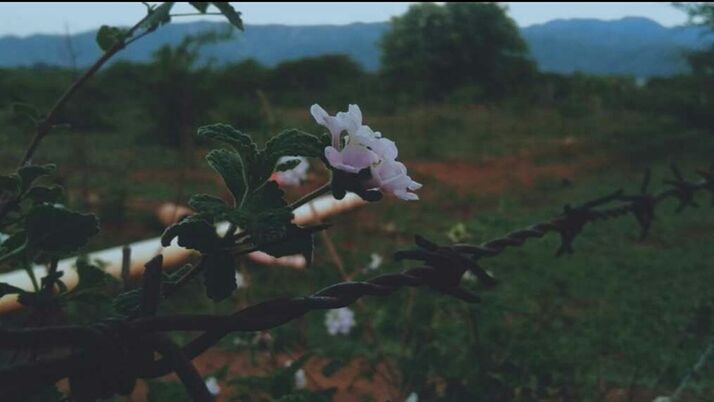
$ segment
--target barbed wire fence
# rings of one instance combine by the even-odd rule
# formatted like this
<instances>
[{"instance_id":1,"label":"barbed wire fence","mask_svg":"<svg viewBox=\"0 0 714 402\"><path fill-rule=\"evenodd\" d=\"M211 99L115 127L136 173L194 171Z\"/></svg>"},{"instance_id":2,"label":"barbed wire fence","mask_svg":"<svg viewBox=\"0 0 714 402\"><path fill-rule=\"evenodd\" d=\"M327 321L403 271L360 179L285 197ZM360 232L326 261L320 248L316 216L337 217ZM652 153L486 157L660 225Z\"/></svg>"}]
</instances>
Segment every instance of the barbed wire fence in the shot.
<instances>
[{"instance_id":1,"label":"barbed wire fence","mask_svg":"<svg viewBox=\"0 0 714 402\"><path fill-rule=\"evenodd\" d=\"M313 311L345 307L366 296L385 297L404 287L425 287L470 303L479 302L479 295L459 286L465 272L471 272L486 289L495 286L498 280L479 265L481 259L496 257L508 248L522 246L527 240L541 238L550 233L558 233L561 243L555 255L573 254L573 242L586 226L592 223L633 215L640 227L640 238L644 239L650 232L657 206L669 199L678 201L677 211L699 206L695 200L696 193L709 192L714 206L714 163L709 169L696 171L701 178L697 181L687 180L676 166L672 166L673 178L665 181L667 188L659 193L650 193L651 173L647 171L637 194L626 194L623 189L575 207L566 204L561 215L477 245L461 244L442 246L417 235L415 239L416 248L395 252L394 259L420 262L424 265L400 272L380 275L368 280L340 282L322 289L308 296L276 299L253 305L228 315L185 314L156 316L159 301L177 290L162 285L161 274L163 259L161 254L147 263L141 288L140 306L135 315L122 319L108 319L92 325L73 325L10 329L0 329L0 351L33 348L45 352L54 352L50 357L0 368L0 397L15 397L39 386L53 384L62 379L69 379L71 398L80 402L130 393L138 379L150 379L176 373L192 399L198 402L214 400L191 361L230 333L266 330L277 327ZM711 343L700 360L673 395L678 396L714 352ZM166 334L178 331L197 331L202 333L182 346L175 344ZM65 355L56 356L59 348L65 349ZM162 356L158 360L154 356L155 352Z\"/></svg>"}]
</instances>

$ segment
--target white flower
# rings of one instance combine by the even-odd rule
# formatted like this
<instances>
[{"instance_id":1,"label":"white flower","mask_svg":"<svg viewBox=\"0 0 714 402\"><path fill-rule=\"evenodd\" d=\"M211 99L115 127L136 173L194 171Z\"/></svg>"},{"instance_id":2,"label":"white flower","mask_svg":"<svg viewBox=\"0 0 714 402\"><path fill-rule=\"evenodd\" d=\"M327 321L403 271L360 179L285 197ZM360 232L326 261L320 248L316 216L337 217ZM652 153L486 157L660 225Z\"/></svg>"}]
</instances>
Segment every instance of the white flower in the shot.
<instances>
[{"instance_id":1,"label":"white flower","mask_svg":"<svg viewBox=\"0 0 714 402\"><path fill-rule=\"evenodd\" d=\"M348 112L338 112L336 116L331 116L320 106L314 103L310 110L313 117L318 124L322 125L328 129L332 136L332 147L339 148L341 144L341 133L346 130L350 134L354 133L358 128L362 126L362 115L361 111L357 105L348 105Z\"/></svg>"},{"instance_id":2,"label":"white flower","mask_svg":"<svg viewBox=\"0 0 714 402\"><path fill-rule=\"evenodd\" d=\"M10 236L0 232L0 244L4 243Z\"/></svg>"},{"instance_id":3,"label":"white flower","mask_svg":"<svg viewBox=\"0 0 714 402\"><path fill-rule=\"evenodd\" d=\"M417 394L414 392L412 392L407 398L405 401L406 402L418 402L419 399Z\"/></svg>"},{"instance_id":4,"label":"white flower","mask_svg":"<svg viewBox=\"0 0 714 402\"><path fill-rule=\"evenodd\" d=\"M314 104L311 108L311 112L317 123L327 127L332 136L332 145L325 148L325 156L328 162L333 168L350 173L357 173L366 168L370 168L371 179L364 183L366 190L376 189L393 194L402 200L419 200L418 196L412 192L417 190L423 186L411 179L404 164L395 160L398 156L398 150L395 143L387 138L383 137L381 133L373 131L370 127L362 124L362 113L357 105L349 105L348 112L340 112L335 116L330 116L320 105ZM347 131L348 135L344 145L342 139L342 131Z\"/></svg>"},{"instance_id":5,"label":"white flower","mask_svg":"<svg viewBox=\"0 0 714 402\"><path fill-rule=\"evenodd\" d=\"M306 374L304 370L305 369L300 368L295 372L294 379L295 388L298 389L303 389L307 387L307 381ZM285 367L289 367L293 362L292 360L287 360L284 364Z\"/></svg>"},{"instance_id":6,"label":"white flower","mask_svg":"<svg viewBox=\"0 0 714 402\"><path fill-rule=\"evenodd\" d=\"M297 159L301 162L292 169L285 171L276 173L276 180L279 184L289 186L299 186L307 177L307 173L310 166L306 158L302 157L295 157L285 156L278 159L278 164L284 163L288 161Z\"/></svg>"},{"instance_id":7,"label":"white flower","mask_svg":"<svg viewBox=\"0 0 714 402\"><path fill-rule=\"evenodd\" d=\"M205 380L206 387L211 395L216 396L220 394L221 389L215 377L210 377Z\"/></svg>"},{"instance_id":8,"label":"white flower","mask_svg":"<svg viewBox=\"0 0 714 402\"><path fill-rule=\"evenodd\" d=\"M351 144L348 144L340 151L336 148L330 146L325 149L325 156L332 167L350 173L356 173L375 164L379 163L379 158L375 153L360 145Z\"/></svg>"},{"instance_id":9,"label":"white flower","mask_svg":"<svg viewBox=\"0 0 714 402\"><path fill-rule=\"evenodd\" d=\"M304 370L305 369L300 369L295 372L294 381L295 379L295 388L298 389L303 389L307 387L307 381L306 374Z\"/></svg>"},{"instance_id":10,"label":"white flower","mask_svg":"<svg viewBox=\"0 0 714 402\"><path fill-rule=\"evenodd\" d=\"M351 330L355 325L354 314L347 306L342 308L334 309L327 312L325 318L325 323L327 330L330 335L345 334L349 334Z\"/></svg>"},{"instance_id":11,"label":"white flower","mask_svg":"<svg viewBox=\"0 0 714 402\"><path fill-rule=\"evenodd\" d=\"M237 287L237 289L240 289L246 287L246 283L242 274L238 271L236 271L235 276L236 283Z\"/></svg>"},{"instance_id":12,"label":"white flower","mask_svg":"<svg viewBox=\"0 0 714 402\"><path fill-rule=\"evenodd\" d=\"M384 191L391 192L400 199L405 200L417 200L420 198L415 193L409 192L419 190L423 185L412 180L407 174L407 170L404 164L395 160L385 160L371 168L372 178L368 183Z\"/></svg>"},{"instance_id":13,"label":"white flower","mask_svg":"<svg viewBox=\"0 0 714 402\"><path fill-rule=\"evenodd\" d=\"M381 265L383 262L383 257L380 255L376 253L372 253L370 257L371 259L369 264L368 265L366 270L369 271L377 270Z\"/></svg>"}]
</instances>

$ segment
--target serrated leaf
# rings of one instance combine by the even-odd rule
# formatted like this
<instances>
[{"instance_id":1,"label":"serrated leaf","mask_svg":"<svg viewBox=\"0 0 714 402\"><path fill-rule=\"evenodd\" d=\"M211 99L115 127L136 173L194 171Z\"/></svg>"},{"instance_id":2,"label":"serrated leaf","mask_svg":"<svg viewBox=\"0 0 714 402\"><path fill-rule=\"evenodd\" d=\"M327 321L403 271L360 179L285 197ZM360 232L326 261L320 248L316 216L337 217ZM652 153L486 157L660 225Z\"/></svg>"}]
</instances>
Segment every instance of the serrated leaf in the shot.
<instances>
[{"instance_id":1,"label":"serrated leaf","mask_svg":"<svg viewBox=\"0 0 714 402\"><path fill-rule=\"evenodd\" d=\"M86 258L81 257L76 260L77 273L79 278L79 282L77 286L74 290L74 292L81 292L93 289L104 289L109 284L117 282L115 278L108 274L104 270L88 262Z\"/></svg>"},{"instance_id":2,"label":"serrated leaf","mask_svg":"<svg viewBox=\"0 0 714 402\"><path fill-rule=\"evenodd\" d=\"M205 194L196 194L191 197L188 202L189 206L194 210L199 213L211 216L216 220L220 220L224 219L231 208L227 205L223 199Z\"/></svg>"},{"instance_id":3,"label":"serrated leaf","mask_svg":"<svg viewBox=\"0 0 714 402\"><path fill-rule=\"evenodd\" d=\"M314 231L306 228L303 228L293 224L289 224L286 228L280 241L272 241L267 244L257 244L258 249L276 258L299 254L304 256L308 265L312 263L314 250L314 240L313 235Z\"/></svg>"},{"instance_id":4,"label":"serrated leaf","mask_svg":"<svg viewBox=\"0 0 714 402\"><path fill-rule=\"evenodd\" d=\"M162 274L162 281L170 285L176 284L179 280L193 268L193 265L187 264L179 268L167 273L165 270Z\"/></svg>"},{"instance_id":5,"label":"serrated leaf","mask_svg":"<svg viewBox=\"0 0 714 402\"><path fill-rule=\"evenodd\" d=\"M23 192L27 191L38 178L49 175L56 169L56 165L52 164L48 164L44 165L34 165L24 166L17 170L17 175L19 176L21 184L20 185L20 191Z\"/></svg>"},{"instance_id":6,"label":"serrated leaf","mask_svg":"<svg viewBox=\"0 0 714 402\"><path fill-rule=\"evenodd\" d=\"M226 253L215 253L211 254L205 254L201 264L206 291L208 297L216 302L221 301L228 297L237 289L237 285L235 277L235 260L232 254Z\"/></svg>"},{"instance_id":7,"label":"serrated leaf","mask_svg":"<svg viewBox=\"0 0 714 402\"><path fill-rule=\"evenodd\" d=\"M61 186L57 186L45 187L38 186L32 188L27 192L25 197L31 200L36 204L41 203L57 203L62 198L63 194L63 189Z\"/></svg>"},{"instance_id":8,"label":"serrated leaf","mask_svg":"<svg viewBox=\"0 0 714 402\"><path fill-rule=\"evenodd\" d=\"M133 289L128 291L121 293L115 297L112 302L112 306L117 313L124 316L132 316L136 313L139 308L141 300L141 289Z\"/></svg>"},{"instance_id":9,"label":"serrated leaf","mask_svg":"<svg viewBox=\"0 0 714 402\"><path fill-rule=\"evenodd\" d=\"M236 205L241 205L246 195L247 189L244 171L240 156L235 152L223 149L211 151L206 158L210 166L221 175L226 185L233 195L235 200Z\"/></svg>"},{"instance_id":10,"label":"serrated leaf","mask_svg":"<svg viewBox=\"0 0 714 402\"><path fill-rule=\"evenodd\" d=\"M87 244L90 238L99 232L99 221L94 215L77 213L58 206L50 205L40 205L33 208L29 213L26 220L27 246L33 250L40 251L50 256L61 257L74 253Z\"/></svg>"},{"instance_id":11,"label":"serrated leaf","mask_svg":"<svg viewBox=\"0 0 714 402\"><path fill-rule=\"evenodd\" d=\"M282 172L291 170L298 166L301 162L301 160L299 159L293 159L280 163L275 167L275 171Z\"/></svg>"},{"instance_id":12,"label":"serrated leaf","mask_svg":"<svg viewBox=\"0 0 714 402\"><path fill-rule=\"evenodd\" d=\"M231 24L242 31L244 28L243 23L241 17L241 13L237 11L227 2L211 2L228 20Z\"/></svg>"},{"instance_id":13,"label":"serrated leaf","mask_svg":"<svg viewBox=\"0 0 714 402\"><path fill-rule=\"evenodd\" d=\"M268 141L265 148L266 157L275 161L272 165L274 166L278 159L284 156L320 157L325 149L320 139L312 134L306 133L296 129L290 129L282 132Z\"/></svg>"},{"instance_id":14,"label":"serrated leaf","mask_svg":"<svg viewBox=\"0 0 714 402\"><path fill-rule=\"evenodd\" d=\"M287 206L287 203L284 199L284 192L275 181L272 180L265 183L249 195L242 208L252 213L259 213L264 211L282 208Z\"/></svg>"},{"instance_id":15,"label":"serrated leaf","mask_svg":"<svg viewBox=\"0 0 714 402\"><path fill-rule=\"evenodd\" d=\"M161 237L161 242L164 247L169 246L174 238L178 237L178 244L184 248L193 249L206 253L212 252L218 245L220 240L213 225L202 216L196 215L192 215L173 225L166 229Z\"/></svg>"},{"instance_id":16,"label":"serrated leaf","mask_svg":"<svg viewBox=\"0 0 714 402\"><path fill-rule=\"evenodd\" d=\"M123 40L124 35L125 36L126 32L125 30L114 26L102 25L97 32L96 37L96 42L101 49L106 52L111 49Z\"/></svg>"},{"instance_id":17,"label":"serrated leaf","mask_svg":"<svg viewBox=\"0 0 714 402\"><path fill-rule=\"evenodd\" d=\"M198 135L201 138L213 140L228 145L236 151L243 167L242 172L246 186L249 191L254 189L259 186L266 180L269 175L262 174L266 169L262 166L262 162L259 156L259 151L257 146L249 135L243 133L227 124L215 124L199 128Z\"/></svg>"},{"instance_id":18,"label":"serrated leaf","mask_svg":"<svg viewBox=\"0 0 714 402\"><path fill-rule=\"evenodd\" d=\"M208 2L189 2L189 4L195 8L198 11L203 14L205 14L207 10L210 3Z\"/></svg>"},{"instance_id":19,"label":"serrated leaf","mask_svg":"<svg viewBox=\"0 0 714 402\"><path fill-rule=\"evenodd\" d=\"M149 15L146 19L142 25L146 29L150 31L156 30L160 26L170 22L171 18L170 13L175 3L173 2L165 2L155 8L148 10Z\"/></svg>"},{"instance_id":20,"label":"serrated leaf","mask_svg":"<svg viewBox=\"0 0 714 402\"><path fill-rule=\"evenodd\" d=\"M238 130L227 124L218 123L216 124L200 127L198 130L197 135L201 138L213 140L221 142L232 147L242 155L244 151L254 155L256 155L258 151L257 146L249 135L245 134Z\"/></svg>"},{"instance_id":21,"label":"serrated leaf","mask_svg":"<svg viewBox=\"0 0 714 402\"><path fill-rule=\"evenodd\" d=\"M0 282L0 297L2 297L9 294L18 294L26 292L24 290L6 283Z\"/></svg>"},{"instance_id":22,"label":"serrated leaf","mask_svg":"<svg viewBox=\"0 0 714 402\"><path fill-rule=\"evenodd\" d=\"M26 236L24 231L22 231L9 236L4 241L0 242L0 252L4 254L5 253L20 248L26 241Z\"/></svg>"},{"instance_id":23,"label":"serrated leaf","mask_svg":"<svg viewBox=\"0 0 714 402\"><path fill-rule=\"evenodd\" d=\"M271 242L279 240L285 237L287 227L293 219L294 215L284 199L284 193L275 181L269 181L248 196L241 209L232 211L226 216L230 221L250 232L252 241L256 244Z\"/></svg>"}]
</instances>

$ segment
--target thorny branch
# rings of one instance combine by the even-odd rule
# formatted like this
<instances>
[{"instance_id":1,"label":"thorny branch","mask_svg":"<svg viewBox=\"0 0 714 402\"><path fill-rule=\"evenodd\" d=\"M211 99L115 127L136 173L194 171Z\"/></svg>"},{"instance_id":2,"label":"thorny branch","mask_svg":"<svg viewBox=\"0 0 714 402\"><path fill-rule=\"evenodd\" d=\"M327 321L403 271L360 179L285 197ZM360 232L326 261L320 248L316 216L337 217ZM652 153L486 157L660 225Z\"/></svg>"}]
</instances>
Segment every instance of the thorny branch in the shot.
<instances>
[{"instance_id":1,"label":"thorny branch","mask_svg":"<svg viewBox=\"0 0 714 402\"><path fill-rule=\"evenodd\" d=\"M0 349L40 346L44 348L63 348L65 355L0 369L0 396L22 392L26 387L52 383L69 377L75 399L81 401L108 395L130 393L137 378L156 378L175 371L195 401L208 400L203 383L190 362L230 332L267 330L281 325L313 311L345 307L365 296L387 296L404 287L426 287L468 302L478 302L479 296L459 286L466 270L476 275L480 283L488 287L495 285L497 281L478 264L482 258L498 256L510 247L519 247L529 239L540 238L551 232L560 234L561 245L556 254L573 253L573 241L589 223L633 215L640 225L642 239L648 235L658 205L671 198L679 201L678 210L697 206L694 200L696 193L708 190L714 199L714 165L707 171L698 171L703 180L690 182L673 166L674 179L665 181L669 188L657 194L649 193L650 173L646 173L638 195L627 195L621 190L576 207L566 205L561 215L478 245L458 244L442 247L417 235L415 249L395 252L395 259L420 261L424 265L397 273L387 273L362 282L347 281L335 284L308 296L277 299L250 306L230 315L155 315L161 289L153 272L161 268L161 257L148 263L144 282L141 315L122 320L108 320L89 326L59 326L38 328L0 329ZM203 333L181 347L169 342L165 333L174 331L199 331ZM154 351L162 355L161 359L154 359ZM86 383L95 384L88 390Z\"/></svg>"}]
</instances>

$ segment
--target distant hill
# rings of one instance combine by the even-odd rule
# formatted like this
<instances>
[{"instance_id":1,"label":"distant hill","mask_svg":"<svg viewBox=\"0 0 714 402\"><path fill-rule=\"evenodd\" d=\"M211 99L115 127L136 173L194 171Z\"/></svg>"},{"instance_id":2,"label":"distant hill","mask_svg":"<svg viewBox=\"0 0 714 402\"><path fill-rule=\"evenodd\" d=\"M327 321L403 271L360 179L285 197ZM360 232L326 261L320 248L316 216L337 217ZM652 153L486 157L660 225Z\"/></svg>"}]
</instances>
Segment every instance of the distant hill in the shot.
<instances>
[{"instance_id":1,"label":"distant hill","mask_svg":"<svg viewBox=\"0 0 714 402\"><path fill-rule=\"evenodd\" d=\"M683 55L684 51L700 47L713 40L699 27L684 27L666 28L649 19L631 17L612 21L589 19L556 20L543 24L522 28L522 34L530 47L533 57L543 71L567 73L577 71L596 74L624 74L645 77L670 75L686 71L687 67ZM232 62L250 58L271 66L286 60L332 53L348 54L370 71L379 67L379 40L389 25L385 23L358 23L340 26L330 25L298 26L270 25L248 25L244 33L236 32L233 40L205 47L204 57L219 63ZM27 66L38 64L69 66L71 62L65 37L61 35L35 35L22 38L9 36L0 38L0 66ZM185 35L211 29L226 29L228 24L208 22L171 24L137 42L123 52L119 59L146 62L160 45L178 43ZM79 65L87 65L99 55L99 50L94 41L95 32L86 32L70 36Z\"/></svg>"},{"instance_id":2,"label":"distant hill","mask_svg":"<svg viewBox=\"0 0 714 402\"><path fill-rule=\"evenodd\" d=\"M542 70L566 73L580 71L595 74L624 74L644 77L657 76L665 76L687 71L688 68L683 54L688 50L700 48L713 40L704 28L692 26L667 28L647 18L629 17L614 21L606 21L591 19L554 20L544 24L529 26L521 31L529 46L532 54Z\"/></svg>"}]
</instances>

